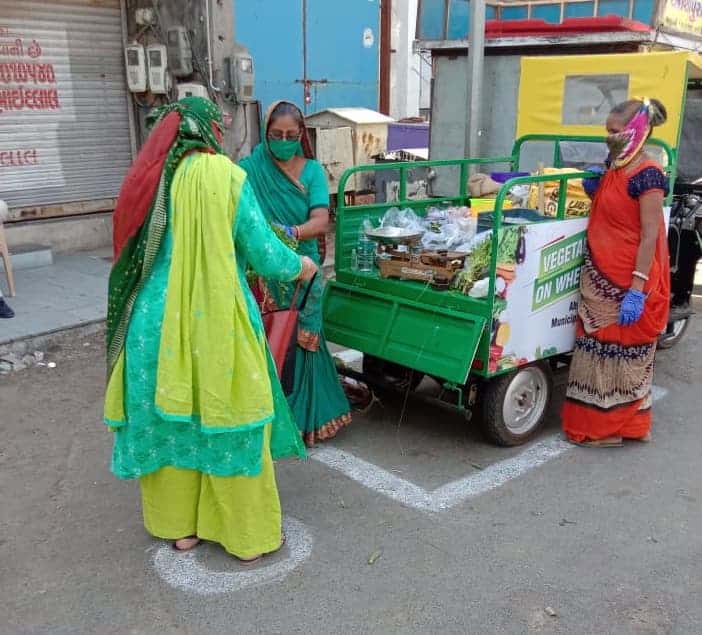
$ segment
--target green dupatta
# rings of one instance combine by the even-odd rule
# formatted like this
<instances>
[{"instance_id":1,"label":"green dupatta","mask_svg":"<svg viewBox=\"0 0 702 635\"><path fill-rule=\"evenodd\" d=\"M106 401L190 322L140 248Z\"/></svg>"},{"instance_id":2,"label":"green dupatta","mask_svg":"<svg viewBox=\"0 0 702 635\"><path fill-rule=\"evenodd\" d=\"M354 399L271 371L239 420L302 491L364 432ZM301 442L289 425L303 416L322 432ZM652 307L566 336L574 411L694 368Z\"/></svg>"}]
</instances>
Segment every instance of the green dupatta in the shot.
<instances>
[{"instance_id":1,"label":"green dupatta","mask_svg":"<svg viewBox=\"0 0 702 635\"><path fill-rule=\"evenodd\" d=\"M180 124L175 142L167 155L156 193L145 219L136 235L132 236L116 257L109 277L107 324L107 358L108 378L112 374L123 350L132 309L143 282L150 274L165 233L173 179L180 161L187 153L198 150L222 153L222 149L212 130L212 122L222 123L221 113L214 103L206 99L190 97L151 111L146 120L147 126L153 130L169 114L173 112L180 114Z\"/></svg>"}]
</instances>

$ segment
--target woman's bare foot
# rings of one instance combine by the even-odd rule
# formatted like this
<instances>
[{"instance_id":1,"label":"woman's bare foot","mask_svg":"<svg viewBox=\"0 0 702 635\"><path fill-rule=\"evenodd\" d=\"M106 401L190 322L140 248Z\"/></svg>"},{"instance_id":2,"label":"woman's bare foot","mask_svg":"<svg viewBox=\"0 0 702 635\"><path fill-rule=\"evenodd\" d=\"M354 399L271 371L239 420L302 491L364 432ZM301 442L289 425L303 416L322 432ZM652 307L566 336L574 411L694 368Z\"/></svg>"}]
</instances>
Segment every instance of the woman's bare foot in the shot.
<instances>
[{"instance_id":1,"label":"woman's bare foot","mask_svg":"<svg viewBox=\"0 0 702 635\"><path fill-rule=\"evenodd\" d=\"M192 549L200 543L200 539L196 536L191 536L177 540L173 545L176 550L184 552Z\"/></svg>"},{"instance_id":2,"label":"woman's bare foot","mask_svg":"<svg viewBox=\"0 0 702 635\"><path fill-rule=\"evenodd\" d=\"M256 555L251 558L242 558L235 556L240 563L246 565L250 565L255 563L261 560L265 556L270 555L276 553L282 549L286 542L286 537L285 533L282 533L281 542L278 548L274 551L263 554Z\"/></svg>"}]
</instances>

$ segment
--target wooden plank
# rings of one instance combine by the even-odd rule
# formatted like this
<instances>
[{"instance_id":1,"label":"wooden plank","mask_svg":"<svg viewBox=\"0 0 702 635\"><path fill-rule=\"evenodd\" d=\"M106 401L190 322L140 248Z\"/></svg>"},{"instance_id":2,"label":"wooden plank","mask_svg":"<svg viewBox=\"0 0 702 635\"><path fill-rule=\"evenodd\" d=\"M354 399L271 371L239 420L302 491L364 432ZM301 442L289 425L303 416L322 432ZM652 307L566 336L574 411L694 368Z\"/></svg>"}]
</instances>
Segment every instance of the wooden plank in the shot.
<instances>
[{"instance_id":1,"label":"wooden plank","mask_svg":"<svg viewBox=\"0 0 702 635\"><path fill-rule=\"evenodd\" d=\"M113 211L116 204L116 198L89 201L75 202L52 205L16 208L9 209L9 217L5 224L10 224L14 222L38 220L71 216L78 216L100 212Z\"/></svg>"}]
</instances>

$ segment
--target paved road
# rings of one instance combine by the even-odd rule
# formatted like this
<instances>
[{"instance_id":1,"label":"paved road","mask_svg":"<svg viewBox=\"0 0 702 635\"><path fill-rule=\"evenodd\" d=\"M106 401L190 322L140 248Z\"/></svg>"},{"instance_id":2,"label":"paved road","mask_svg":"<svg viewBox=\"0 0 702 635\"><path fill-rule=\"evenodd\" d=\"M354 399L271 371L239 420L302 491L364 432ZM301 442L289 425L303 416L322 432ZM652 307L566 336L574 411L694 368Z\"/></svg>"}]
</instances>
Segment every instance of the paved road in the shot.
<instances>
[{"instance_id":1,"label":"paved road","mask_svg":"<svg viewBox=\"0 0 702 635\"><path fill-rule=\"evenodd\" d=\"M702 633L702 481L698 472L702 453L699 392L702 385L702 321L698 320L682 348L660 354L655 383L669 391L655 405L654 443L611 450L562 449L533 470L520 450L490 448L458 413L389 395L330 445L363 462L358 476L380 475L375 490L316 460L282 463L278 470L280 489L290 526L290 547L255 570L245 570L212 545L201 547L191 559L174 554L146 534L141 527L137 485L113 480L108 470L110 437L99 425L104 370L99 340L63 341L47 354L57 368L37 368L0 378L0 494L2 531L0 538L0 633L414 633ZM430 493L450 482L488 482L488 490L437 513L406 506L382 492L384 475ZM539 441L548 445L559 430L555 413ZM510 479L494 480L501 466L520 466Z\"/></svg>"}]
</instances>

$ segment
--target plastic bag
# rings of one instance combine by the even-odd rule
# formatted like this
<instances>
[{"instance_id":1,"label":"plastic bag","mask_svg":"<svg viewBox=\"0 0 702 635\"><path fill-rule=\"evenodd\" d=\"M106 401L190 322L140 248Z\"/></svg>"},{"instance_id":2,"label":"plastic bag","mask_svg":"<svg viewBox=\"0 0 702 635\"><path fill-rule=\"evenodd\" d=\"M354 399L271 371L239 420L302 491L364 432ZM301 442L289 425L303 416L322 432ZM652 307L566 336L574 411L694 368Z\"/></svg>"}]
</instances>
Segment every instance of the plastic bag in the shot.
<instances>
[{"instance_id":1,"label":"plastic bag","mask_svg":"<svg viewBox=\"0 0 702 635\"><path fill-rule=\"evenodd\" d=\"M424 232L424 225L421 218L414 213L410 208L400 209L396 207L392 207L386 212L381 221L381 227L394 227L409 230L415 232Z\"/></svg>"},{"instance_id":2,"label":"plastic bag","mask_svg":"<svg viewBox=\"0 0 702 635\"><path fill-rule=\"evenodd\" d=\"M487 297L489 290L489 285L490 281L489 278L484 278L477 281L470 290L468 294L470 297L478 299Z\"/></svg>"},{"instance_id":3,"label":"plastic bag","mask_svg":"<svg viewBox=\"0 0 702 635\"><path fill-rule=\"evenodd\" d=\"M440 226L437 231L427 231L422 238L422 246L428 250L445 250L466 253L470 252L470 246L475 236L477 225L477 218L456 217L452 222L448 222Z\"/></svg>"},{"instance_id":4,"label":"plastic bag","mask_svg":"<svg viewBox=\"0 0 702 635\"><path fill-rule=\"evenodd\" d=\"M466 206L450 206L446 207L429 207L426 216L426 221L429 223L451 223L464 218L470 217L470 209Z\"/></svg>"},{"instance_id":5,"label":"plastic bag","mask_svg":"<svg viewBox=\"0 0 702 635\"><path fill-rule=\"evenodd\" d=\"M428 231L424 233L421 240L423 248L427 250L449 250L456 236L457 227L453 225L445 224L438 228L438 231Z\"/></svg>"},{"instance_id":6,"label":"plastic bag","mask_svg":"<svg viewBox=\"0 0 702 635\"><path fill-rule=\"evenodd\" d=\"M471 211L469 207L465 206L459 207L452 207L448 208L448 220L452 222L459 222L467 219L471 221Z\"/></svg>"},{"instance_id":7,"label":"plastic bag","mask_svg":"<svg viewBox=\"0 0 702 635\"><path fill-rule=\"evenodd\" d=\"M530 188L529 184L522 184L520 185L516 185L510 189L509 198L517 208L524 208L528 207Z\"/></svg>"}]
</instances>

